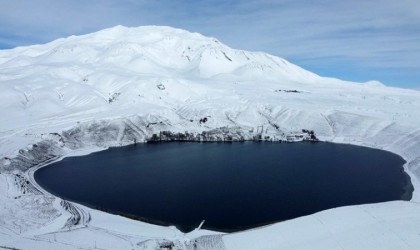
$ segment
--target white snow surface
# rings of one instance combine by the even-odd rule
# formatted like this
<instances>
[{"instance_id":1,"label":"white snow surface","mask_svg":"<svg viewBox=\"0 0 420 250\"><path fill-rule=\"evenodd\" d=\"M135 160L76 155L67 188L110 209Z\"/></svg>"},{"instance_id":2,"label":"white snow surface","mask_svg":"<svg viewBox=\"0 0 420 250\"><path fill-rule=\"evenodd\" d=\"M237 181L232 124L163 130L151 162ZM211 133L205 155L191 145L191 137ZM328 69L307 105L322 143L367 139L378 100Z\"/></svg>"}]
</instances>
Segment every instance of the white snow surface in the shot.
<instances>
[{"instance_id":1,"label":"white snow surface","mask_svg":"<svg viewBox=\"0 0 420 250\"><path fill-rule=\"evenodd\" d=\"M0 249L159 249L167 244L173 244L173 249L420 249L420 97L419 91L387 87L378 82L356 83L321 77L277 57L261 52L251 52L232 49L215 39L169 27L149 26L134 28L118 26L94 33L60 39L49 43L0 51ZM225 133L239 134L246 139L252 139L262 125L264 136L280 139L298 133L303 129L314 130L318 138L325 141L354 144L386 150L401 155L407 162L404 167L410 177L415 189L411 201L400 201L336 208L292 220L233 234L222 234L201 229L185 234L172 227L162 227L108 214L57 198L41 189L33 179L33 172L38 168L69 155L81 155L115 146L120 146L142 141L160 131L199 133L206 131L219 131L220 137ZM199 122L206 116L207 122Z\"/></svg>"}]
</instances>

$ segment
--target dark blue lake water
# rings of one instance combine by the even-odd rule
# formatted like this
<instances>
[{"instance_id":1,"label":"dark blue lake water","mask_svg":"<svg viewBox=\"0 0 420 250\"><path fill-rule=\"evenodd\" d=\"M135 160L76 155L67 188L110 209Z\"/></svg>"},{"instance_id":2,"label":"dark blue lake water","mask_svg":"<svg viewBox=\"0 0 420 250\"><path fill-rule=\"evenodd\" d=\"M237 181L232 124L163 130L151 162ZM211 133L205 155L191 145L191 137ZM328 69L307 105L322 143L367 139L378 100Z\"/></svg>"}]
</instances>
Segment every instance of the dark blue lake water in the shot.
<instances>
[{"instance_id":1,"label":"dark blue lake water","mask_svg":"<svg viewBox=\"0 0 420 250\"><path fill-rule=\"evenodd\" d=\"M158 224L175 225L182 230L189 230L197 227L202 220L206 220L204 228L228 232L240 230L294 218L327 209L341 206L397 200L409 200L413 192L409 177L403 171L404 160L400 156L384 151L349 145L326 143L290 143L286 144L270 143L172 143L141 144L111 149L85 156L67 158L36 171L35 178L40 185L50 192L62 198L78 202L88 206Z\"/></svg>"}]
</instances>

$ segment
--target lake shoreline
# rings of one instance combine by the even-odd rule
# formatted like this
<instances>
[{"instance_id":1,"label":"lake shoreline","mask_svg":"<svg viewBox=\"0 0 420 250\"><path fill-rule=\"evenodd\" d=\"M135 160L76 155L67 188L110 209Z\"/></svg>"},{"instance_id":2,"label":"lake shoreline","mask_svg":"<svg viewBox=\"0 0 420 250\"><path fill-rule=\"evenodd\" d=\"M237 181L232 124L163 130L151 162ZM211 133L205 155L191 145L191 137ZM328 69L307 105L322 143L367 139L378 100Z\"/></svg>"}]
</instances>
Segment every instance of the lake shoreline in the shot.
<instances>
[{"instance_id":1,"label":"lake shoreline","mask_svg":"<svg viewBox=\"0 0 420 250\"><path fill-rule=\"evenodd\" d=\"M406 192L409 194L412 189L413 185L410 180L412 179L410 177L407 184ZM152 224L157 224L155 223L159 221L158 220L150 219L144 219L144 218L139 221L147 222L151 222L155 221L156 222ZM94 205L90 205L83 203L81 203L82 205L87 206L93 209L97 209L99 208ZM404 170L404 166L408 163L406 163L401 166L401 170L409 177L411 176L409 175ZM114 214L123 215L127 213L123 212L115 212L115 211L111 213ZM164 223L166 222L162 223L158 223L158 225L167 226L171 224L169 223ZM252 227L244 227L241 229L246 230L248 230L254 228ZM101 211L109 212L110 209L102 208ZM131 144L132 145L128 145L125 147L135 147L135 145ZM181 142L184 143L201 143L199 142ZM245 141L245 143L253 143L251 139L250 141ZM262 223L260 225L268 225L271 223ZM129 218L131 218L135 217L139 218L139 216L129 216ZM408 200L407 196L406 198L401 198L401 200ZM88 151L84 153L88 154L93 152ZM226 230L226 232L232 232L232 230ZM76 155L83 155L83 152L82 154L76 153ZM319 142L322 143L331 143L329 142ZM399 157L403 159L404 158L398 155ZM210 142L213 143L219 143L217 142ZM240 142L233 142L236 143L242 143ZM162 143L168 143L166 141ZM207 229L213 229L211 227ZM67 157L71 156L73 155L69 155ZM35 171L31 174L33 175ZM362 204L366 204L364 203L359 203ZM396 155L398 154L392 153ZM224 230L220 230L218 231L222 231ZM155 143L157 142L152 142ZM226 142L229 143L231 142ZM263 142L266 143L268 142ZM365 147L368 148L370 147ZM347 206L349 205L344 205Z\"/></svg>"}]
</instances>

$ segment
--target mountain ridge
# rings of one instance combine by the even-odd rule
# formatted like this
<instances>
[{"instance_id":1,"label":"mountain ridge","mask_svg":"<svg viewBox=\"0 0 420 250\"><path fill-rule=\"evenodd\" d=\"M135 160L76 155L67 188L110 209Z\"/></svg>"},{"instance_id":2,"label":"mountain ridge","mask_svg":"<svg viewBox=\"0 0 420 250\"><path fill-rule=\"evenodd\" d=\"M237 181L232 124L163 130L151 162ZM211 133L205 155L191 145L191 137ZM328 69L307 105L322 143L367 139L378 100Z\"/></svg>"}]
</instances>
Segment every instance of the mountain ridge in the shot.
<instances>
[{"instance_id":1,"label":"mountain ridge","mask_svg":"<svg viewBox=\"0 0 420 250\"><path fill-rule=\"evenodd\" d=\"M42 63L104 63L125 64L141 74L142 67L146 68L145 64L154 64L158 67L176 70L183 70L190 73L192 68L198 68L201 77L209 77L220 74L226 73L241 74L241 72L256 69L263 70L272 69L273 73L280 73L285 77L294 78L298 75L302 75L299 80L307 78L318 78L315 74L305 70L282 59L262 52L251 52L232 49L214 38L204 36L198 33L191 33L187 31L166 26L143 26L132 28L120 26L115 27L84 35L61 38L46 44L5 50L0 53L1 63L7 67L25 66Z\"/></svg>"},{"instance_id":2,"label":"mountain ridge","mask_svg":"<svg viewBox=\"0 0 420 250\"><path fill-rule=\"evenodd\" d=\"M144 34L139 38L138 29L119 26L102 32L60 39L47 44L0 51L0 202L4 208L0 210L0 242L6 242L8 248L29 249L67 249L96 248L98 242L108 249L121 249L136 248L155 249L180 243L180 249L191 249L193 242L207 249L211 240L215 242L215 249L317 248L322 249L336 249L342 247L353 249L379 249L391 246L401 249L418 248L420 185L420 91L385 87L375 82L357 84L318 76L293 65L282 59L260 52L250 52L232 49L212 39L193 34L191 40L185 39L186 35L162 36L162 32ZM411 179L414 189L412 202L392 202L339 208L235 234L220 235L200 229L184 235L173 227L161 227L100 212L41 192L33 178L33 172L39 167L64 157L83 155L106 149L156 139L162 139L161 135L170 134L184 138L207 138L211 141L258 140L277 142L302 140L308 131L322 141L358 145L394 152L406 160L404 167ZM116 41L114 36L120 37L125 41Z\"/></svg>"},{"instance_id":3,"label":"mountain ridge","mask_svg":"<svg viewBox=\"0 0 420 250\"><path fill-rule=\"evenodd\" d=\"M264 102L271 98L274 106L281 102L288 107L287 100L293 101L303 95L281 96L284 100L276 99L282 90L322 96L334 89L358 92L362 85L321 77L290 63L284 59L261 52L251 52L232 49L214 38L206 37L200 34L164 26L146 26L131 28L118 26L81 36L72 36L56 40L46 44L0 51L0 104L7 108L0 113L6 116L13 116L24 124L55 116L68 116L68 114L83 114L84 119L88 119L88 114L95 114L91 119L109 116L128 115L149 112L142 106L171 109L195 103L203 105L202 109L212 109L218 106L217 102L233 102L240 99L243 103ZM306 100L302 100L299 107L318 109ZM378 84L367 84L363 88L373 92ZM4 128L15 125L3 123ZM397 90L404 93L409 90ZM386 91L390 89L380 87Z\"/></svg>"}]
</instances>

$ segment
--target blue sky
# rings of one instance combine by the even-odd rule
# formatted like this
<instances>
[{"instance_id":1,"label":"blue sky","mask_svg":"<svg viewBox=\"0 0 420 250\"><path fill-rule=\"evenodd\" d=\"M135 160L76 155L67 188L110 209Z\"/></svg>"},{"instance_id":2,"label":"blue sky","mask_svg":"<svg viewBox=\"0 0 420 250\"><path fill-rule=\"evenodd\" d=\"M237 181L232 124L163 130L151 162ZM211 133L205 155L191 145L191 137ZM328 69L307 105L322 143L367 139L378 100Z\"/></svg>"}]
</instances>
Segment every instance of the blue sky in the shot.
<instances>
[{"instance_id":1,"label":"blue sky","mask_svg":"<svg viewBox=\"0 0 420 250\"><path fill-rule=\"evenodd\" d=\"M215 37L233 48L256 51L264 51L284 58L311 71L321 75L362 82L370 80L377 80L391 86L420 89L420 0L354 0L350 1L330 0L242 0L186 0L182 1L166 0L0 0L0 49L12 48L17 46L48 42L54 39L75 34L84 34L120 24L127 26L154 25L165 25L181 28Z\"/></svg>"}]
</instances>

